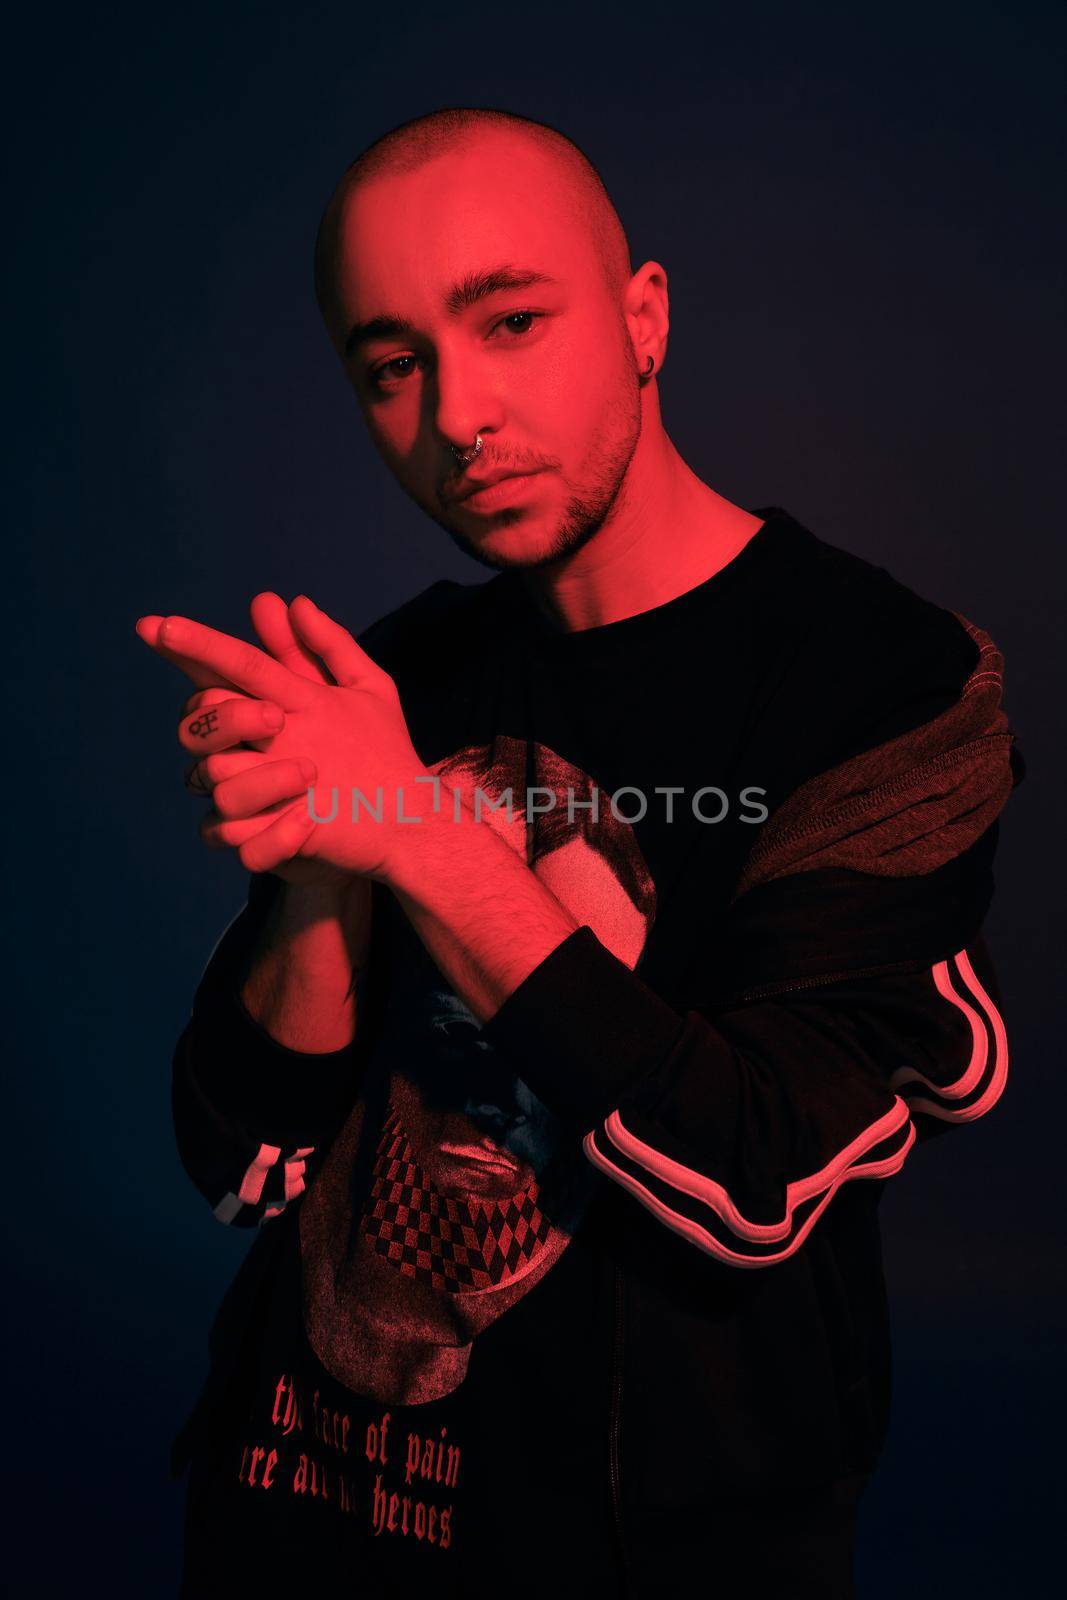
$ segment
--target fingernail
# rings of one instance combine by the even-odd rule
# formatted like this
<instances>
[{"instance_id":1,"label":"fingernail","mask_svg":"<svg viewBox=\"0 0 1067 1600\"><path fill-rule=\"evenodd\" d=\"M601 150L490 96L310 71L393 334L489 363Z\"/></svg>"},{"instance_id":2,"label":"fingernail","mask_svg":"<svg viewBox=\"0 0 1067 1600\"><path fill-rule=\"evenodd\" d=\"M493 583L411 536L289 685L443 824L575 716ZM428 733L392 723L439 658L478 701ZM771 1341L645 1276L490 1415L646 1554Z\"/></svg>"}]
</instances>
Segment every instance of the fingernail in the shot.
<instances>
[{"instance_id":1,"label":"fingernail","mask_svg":"<svg viewBox=\"0 0 1067 1600\"><path fill-rule=\"evenodd\" d=\"M299 762L299 768L303 781L307 784L312 784L316 776L316 768L313 762L307 759L301 758Z\"/></svg>"},{"instance_id":2,"label":"fingernail","mask_svg":"<svg viewBox=\"0 0 1067 1600\"><path fill-rule=\"evenodd\" d=\"M273 731L280 731L284 724L284 713L280 708L273 706L266 706L263 715L265 725Z\"/></svg>"}]
</instances>

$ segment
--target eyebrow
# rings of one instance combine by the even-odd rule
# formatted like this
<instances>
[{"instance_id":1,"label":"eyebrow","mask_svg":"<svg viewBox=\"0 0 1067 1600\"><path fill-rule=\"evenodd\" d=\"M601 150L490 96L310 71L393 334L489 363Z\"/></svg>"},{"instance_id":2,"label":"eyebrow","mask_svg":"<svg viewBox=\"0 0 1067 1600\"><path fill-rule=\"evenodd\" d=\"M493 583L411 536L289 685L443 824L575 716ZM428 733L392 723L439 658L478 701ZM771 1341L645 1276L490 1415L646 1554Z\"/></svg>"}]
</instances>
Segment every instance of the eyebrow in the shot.
<instances>
[{"instance_id":1,"label":"eyebrow","mask_svg":"<svg viewBox=\"0 0 1067 1600\"><path fill-rule=\"evenodd\" d=\"M500 292L519 290L538 285L557 285L559 280L541 271L505 263L495 267L469 273L452 285L443 296L444 309L454 317L486 298ZM359 346L373 340L412 335L417 331L409 319L389 314L379 314L365 321L355 323L346 337L344 351L346 357L350 357Z\"/></svg>"}]
</instances>

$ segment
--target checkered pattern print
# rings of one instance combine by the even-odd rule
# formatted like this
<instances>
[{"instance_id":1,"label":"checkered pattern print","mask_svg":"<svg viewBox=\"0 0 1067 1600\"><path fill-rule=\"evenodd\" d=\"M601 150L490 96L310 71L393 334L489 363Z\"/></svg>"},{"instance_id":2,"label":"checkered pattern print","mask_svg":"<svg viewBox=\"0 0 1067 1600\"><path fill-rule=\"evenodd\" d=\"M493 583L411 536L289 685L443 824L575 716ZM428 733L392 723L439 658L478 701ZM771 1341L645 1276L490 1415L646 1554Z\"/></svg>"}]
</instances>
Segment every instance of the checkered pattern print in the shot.
<instances>
[{"instance_id":1,"label":"checkered pattern print","mask_svg":"<svg viewBox=\"0 0 1067 1600\"><path fill-rule=\"evenodd\" d=\"M403 1274L429 1282L437 1289L456 1292L500 1286L541 1252L549 1236L550 1223L539 1207L539 1186L535 1180L508 1199L494 1201L446 1196L436 1189L414 1157L401 1120L390 1103L378 1147L373 1184L363 1220L364 1232L373 1240L376 1251L391 1260Z\"/></svg>"}]
</instances>

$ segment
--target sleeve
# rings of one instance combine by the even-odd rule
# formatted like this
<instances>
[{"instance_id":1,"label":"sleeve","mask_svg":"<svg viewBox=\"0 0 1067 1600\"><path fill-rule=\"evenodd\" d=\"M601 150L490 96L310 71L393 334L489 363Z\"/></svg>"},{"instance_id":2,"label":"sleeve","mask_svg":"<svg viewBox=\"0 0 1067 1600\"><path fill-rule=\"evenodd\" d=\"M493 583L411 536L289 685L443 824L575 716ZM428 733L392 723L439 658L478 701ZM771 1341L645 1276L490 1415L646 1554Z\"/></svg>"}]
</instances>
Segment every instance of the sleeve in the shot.
<instances>
[{"instance_id":1,"label":"sleeve","mask_svg":"<svg viewBox=\"0 0 1067 1600\"><path fill-rule=\"evenodd\" d=\"M973 846L924 876L895 878L841 868L795 871L750 889L700 930L701 972L685 974L670 1002L604 947L588 925L577 928L529 974L484 1026L486 1041L511 1055L528 1087L570 1127L598 1172L696 1249L735 1269L767 1268L795 1254L846 1182L885 1179L900 1171L914 1145L986 1114L999 1100L1007 1078L1008 1052L997 981L980 931L993 891L992 869L998 826L996 819ZM973 664L975 653L954 620L932 612L923 649L874 657L880 670L846 675L842 715L824 731L816 771L915 727L951 704Z\"/></svg>"},{"instance_id":2,"label":"sleeve","mask_svg":"<svg viewBox=\"0 0 1067 1600\"><path fill-rule=\"evenodd\" d=\"M357 981L357 1033L342 1051L316 1054L298 1052L281 1045L251 1016L240 997L250 955L283 882L270 873L250 877L247 900L216 941L197 988L189 1020L179 1038L172 1058L172 1119L182 1167L223 1224L252 1228L278 1215L298 1200L354 1103L375 1017L369 972L376 967L373 935L369 968ZM423 615L455 587L441 582L360 631L358 641L386 671L405 658L397 643L424 627ZM379 919L372 903L372 924Z\"/></svg>"},{"instance_id":3,"label":"sleeve","mask_svg":"<svg viewBox=\"0 0 1067 1600\"><path fill-rule=\"evenodd\" d=\"M752 887L696 930L670 1001L601 945L589 925L576 929L538 964L485 1025L485 1039L515 1057L521 1077L572 1132L599 1173L689 1245L736 1270L771 1267L798 1252L844 1183L886 1179L900 1171L915 1144L988 1114L1005 1089L1009 1053L998 988L981 930L993 891L992 863L999 828L996 818L975 843L924 875L893 877L839 867L791 871ZM804 667L783 686L822 712L806 721L805 763L784 789L927 722L959 699L978 653L957 618L848 558L853 585L838 599L806 640ZM768 716L771 734L786 723Z\"/></svg>"},{"instance_id":4,"label":"sleeve","mask_svg":"<svg viewBox=\"0 0 1067 1600\"><path fill-rule=\"evenodd\" d=\"M579 1132L589 1162L667 1227L726 1266L765 1268L794 1255L842 1185L853 1180L883 1179L899 1171L915 1143L989 1112L1003 1092L1009 1056L992 965L980 934L947 957L906 972L844 975L738 1005L675 1010L582 926L566 938L520 985L485 1026L486 1039L515 1056L529 1088Z\"/></svg>"},{"instance_id":5,"label":"sleeve","mask_svg":"<svg viewBox=\"0 0 1067 1600\"><path fill-rule=\"evenodd\" d=\"M222 1223L252 1228L281 1213L303 1193L312 1171L354 1103L360 1071L362 1025L350 1045L331 1053L302 1053L279 1044L251 1015L239 997L248 958L282 881L266 873L251 878L247 904L225 929L216 944L196 990L191 1015L177 1043L172 1061L172 1116L179 1156L185 1171ZM357 1009L366 997L357 987Z\"/></svg>"}]
</instances>

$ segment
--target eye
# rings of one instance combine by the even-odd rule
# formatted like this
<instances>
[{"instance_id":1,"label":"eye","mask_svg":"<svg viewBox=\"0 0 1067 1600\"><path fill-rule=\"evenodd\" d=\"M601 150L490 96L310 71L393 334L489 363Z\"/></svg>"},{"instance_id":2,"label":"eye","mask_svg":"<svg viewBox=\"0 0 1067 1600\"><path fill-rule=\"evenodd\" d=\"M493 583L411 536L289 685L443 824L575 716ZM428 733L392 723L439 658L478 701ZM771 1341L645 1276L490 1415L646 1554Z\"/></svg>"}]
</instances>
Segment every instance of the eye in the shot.
<instances>
[{"instance_id":1,"label":"eye","mask_svg":"<svg viewBox=\"0 0 1067 1600\"><path fill-rule=\"evenodd\" d=\"M407 363L416 363L418 358L413 355L403 355L391 359L372 369L368 375L368 381L371 387L379 392L388 392L383 385L383 380L391 376L400 380L407 378L410 374L410 369L400 370ZM519 310L507 314L495 325L492 331L494 335L501 328L518 320L527 320L528 326L520 328L511 327L509 331L515 341L528 337L536 323L543 319L545 314L530 310Z\"/></svg>"},{"instance_id":2,"label":"eye","mask_svg":"<svg viewBox=\"0 0 1067 1600\"><path fill-rule=\"evenodd\" d=\"M417 358L411 355L404 355L387 361L371 371L368 375L368 381L373 388L381 389L383 377L393 372L393 369L400 367L405 363L414 363ZM408 372L400 372L393 375L403 378L408 376Z\"/></svg>"},{"instance_id":3,"label":"eye","mask_svg":"<svg viewBox=\"0 0 1067 1600\"><path fill-rule=\"evenodd\" d=\"M516 319L533 319L540 320L543 314L532 311L523 310L509 313L495 326L499 327ZM521 337L532 331L531 327L520 329L513 329L509 330Z\"/></svg>"},{"instance_id":4,"label":"eye","mask_svg":"<svg viewBox=\"0 0 1067 1600\"><path fill-rule=\"evenodd\" d=\"M480 1030L476 1023L461 1017L448 1015L440 1017L434 1017L432 1026L446 1036L450 1042L461 1043L470 1038L476 1037Z\"/></svg>"}]
</instances>

